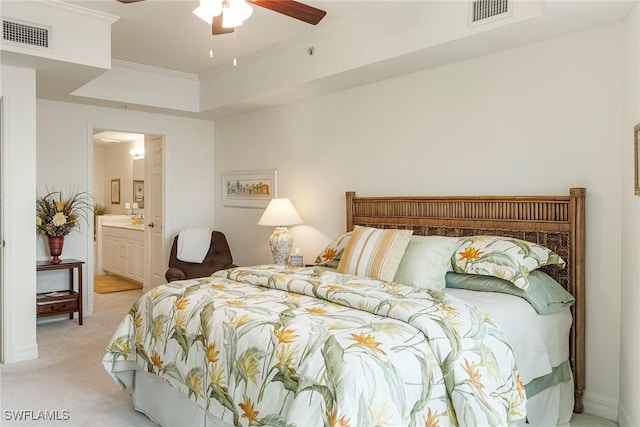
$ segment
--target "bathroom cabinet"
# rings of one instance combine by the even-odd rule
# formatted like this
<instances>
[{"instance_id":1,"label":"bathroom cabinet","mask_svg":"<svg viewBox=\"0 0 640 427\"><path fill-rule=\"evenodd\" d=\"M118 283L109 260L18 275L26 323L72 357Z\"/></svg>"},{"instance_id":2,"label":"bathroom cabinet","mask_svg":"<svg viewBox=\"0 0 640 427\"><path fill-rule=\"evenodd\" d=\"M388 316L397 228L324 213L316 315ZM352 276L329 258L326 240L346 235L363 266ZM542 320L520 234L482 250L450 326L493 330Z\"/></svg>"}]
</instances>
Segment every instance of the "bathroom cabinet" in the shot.
<instances>
[{"instance_id":1,"label":"bathroom cabinet","mask_svg":"<svg viewBox=\"0 0 640 427\"><path fill-rule=\"evenodd\" d=\"M144 260L145 254L143 226L132 226L121 224L115 224L113 225L103 225L102 232L102 269L108 273L114 274L132 281L144 283Z\"/></svg>"}]
</instances>

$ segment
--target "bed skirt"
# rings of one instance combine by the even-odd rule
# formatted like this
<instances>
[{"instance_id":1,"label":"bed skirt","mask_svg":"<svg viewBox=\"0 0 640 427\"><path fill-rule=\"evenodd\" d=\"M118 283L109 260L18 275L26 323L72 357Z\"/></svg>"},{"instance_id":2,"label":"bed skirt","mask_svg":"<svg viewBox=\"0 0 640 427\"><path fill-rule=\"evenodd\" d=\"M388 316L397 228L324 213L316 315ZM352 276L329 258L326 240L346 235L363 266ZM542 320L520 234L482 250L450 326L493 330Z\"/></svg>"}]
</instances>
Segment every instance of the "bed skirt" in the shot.
<instances>
[{"instance_id":1,"label":"bed skirt","mask_svg":"<svg viewBox=\"0 0 640 427\"><path fill-rule=\"evenodd\" d=\"M527 417L528 425L524 420L520 420L518 426L526 427L535 426L551 426L568 427L572 418L574 403L574 384L572 379L571 381L562 382L549 387L533 396L527 398Z\"/></svg>"},{"instance_id":2,"label":"bed skirt","mask_svg":"<svg viewBox=\"0 0 640 427\"><path fill-rule=\"evenodd\" d=\"M132 392L134 409L144 414L155 423L162 426L170 426L183 425L209 427L234 427L209 413L173 389L168 383L145 371L139 370L132 371L122 371L117 374ZM523 427L556 425L560 427L568 427L572 416L574 400L574 393L573 380L551 386L527 400L528 425L523 419L517 426Z\"/></svg>"},{"instance_id":3,"label":"bed skirt","mask_svg":"<svg viewBox=\"0 0 640 427\"><path fill-rule=\"evenodd\" d=\"M133 403L134 409L144 414L155 423L161 426L228 427L234 427L209 413L202 408L176 391L166 382L144 371L138 370L135 373L135 386L133 390Z\"/></svg>"}]
</instances>

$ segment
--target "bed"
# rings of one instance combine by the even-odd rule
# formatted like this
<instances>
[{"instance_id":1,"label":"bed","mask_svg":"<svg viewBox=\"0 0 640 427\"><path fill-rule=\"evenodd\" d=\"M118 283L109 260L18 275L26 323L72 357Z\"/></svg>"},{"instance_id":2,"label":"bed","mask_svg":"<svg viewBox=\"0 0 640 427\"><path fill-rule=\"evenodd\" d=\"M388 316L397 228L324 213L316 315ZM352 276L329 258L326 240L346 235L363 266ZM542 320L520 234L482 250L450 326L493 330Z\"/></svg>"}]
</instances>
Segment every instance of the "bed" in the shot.
<instances>
[{"instance_id":1,"label":"bed","mask_svg":"<svg viewBox=\"0 0 640 427\"><path fill-rule=\"evenodd\" d=\"M296 268L268 265L223 270L210 277L162 285L146 294L133 307L110 341L102 363L120 388L132 390L134 407L161 425L436 425L511 425L524 424L545 425L549 418L535 419L534 414L544 412L559 425L569 420L571 409L581 413L584 382L584 188L572 188L568 196L448 197L360 197L346 192L347 231L396 229L398 235L439 236L459 239L468 236L495 236L535 243L549 249L563 260L564 268L549 266L539 268L567 289L575 299L571 307L540 319L521 298L502 294L489 298L465 289L447 289L441 292L318 266ZM493 318L508 328L510 317L529 310L529 323L553 338L560 349L553 358L569 370L569 378L542 387L527 401L524 388L534 383L530 377L523 383L516 362L519 346L511 343L520 331L504 331ZM534 365L526 376L536 375Z\"/></svg>"}]
</instances>

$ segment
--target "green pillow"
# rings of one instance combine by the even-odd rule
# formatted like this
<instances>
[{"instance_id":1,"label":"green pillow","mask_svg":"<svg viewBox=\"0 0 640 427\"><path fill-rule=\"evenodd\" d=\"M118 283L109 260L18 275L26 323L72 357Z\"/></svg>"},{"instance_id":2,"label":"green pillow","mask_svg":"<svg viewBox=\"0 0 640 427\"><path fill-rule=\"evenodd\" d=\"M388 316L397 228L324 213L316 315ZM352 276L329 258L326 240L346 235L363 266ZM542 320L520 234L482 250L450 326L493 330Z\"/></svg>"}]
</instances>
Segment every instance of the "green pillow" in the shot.
<instances>
[{"instance_id":1,"label":"green pillow","mask_svg":"<svg viewBox=\"0 0 640 427\"><path fill-rule=\"evenodd\" d=\"M575 302L575 298L568 292L556 281L551 277L542 271L538 270L534 270L529 273L529 285L527 289L523 290L517 287L512 283L506 280L491 276L467 274L461 274L452 272L448 272L445 277L446 287L453 288L487 292L497 292L504 293L520 297L528 301L539 314L552 314L560 311L564 308L571 305Z\"/></svg>"},{"instance_id":2,"label":"green pillow","mask_svg":"<svg viewBox=\"0 0 640 427\"><path fill-rule=\"evenodd\" d=\"M399 283L419 288L435 289L441 292L445 287L445 275L447 271L451 270L451 264L450 260L459 238L454 237L436 236L412 236L408 244L402 257L393 281Z\"/></svg>"}]
</instances>

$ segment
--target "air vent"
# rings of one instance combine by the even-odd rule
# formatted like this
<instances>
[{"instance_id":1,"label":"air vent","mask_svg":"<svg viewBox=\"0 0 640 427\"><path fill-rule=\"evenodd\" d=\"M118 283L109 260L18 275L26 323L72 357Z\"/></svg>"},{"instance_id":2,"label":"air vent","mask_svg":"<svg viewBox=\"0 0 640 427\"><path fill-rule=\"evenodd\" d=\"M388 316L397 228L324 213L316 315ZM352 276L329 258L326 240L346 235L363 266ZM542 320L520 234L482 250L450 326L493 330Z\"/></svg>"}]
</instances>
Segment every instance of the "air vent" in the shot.
<instances>
[{"instance_id":1,"label":"air vent","mask_svg":"<svg viewBox=\"0 0 640 427\"><path fill-rule=\"evenodd\" d=\"M478 25L494 21L512 15L511 4L510 0L470 0L469 17L469 25L472 26Z\"/></svg>"},{"instance_id":2,"label":"air vent","mask_svg":"<svg viewBox=\"0 0 640 427\"><path fill-rule=\"evenodd\" d=\"M49 48L49 29L46 27L41 27L30 24L13 21L2 18L3 32L3 41L11 42L24 47L31 47L47 49Z\"/></svg>"}]
</instances>

